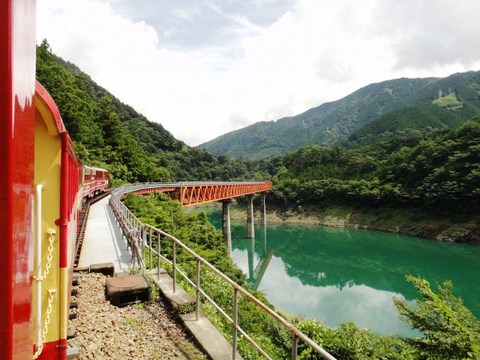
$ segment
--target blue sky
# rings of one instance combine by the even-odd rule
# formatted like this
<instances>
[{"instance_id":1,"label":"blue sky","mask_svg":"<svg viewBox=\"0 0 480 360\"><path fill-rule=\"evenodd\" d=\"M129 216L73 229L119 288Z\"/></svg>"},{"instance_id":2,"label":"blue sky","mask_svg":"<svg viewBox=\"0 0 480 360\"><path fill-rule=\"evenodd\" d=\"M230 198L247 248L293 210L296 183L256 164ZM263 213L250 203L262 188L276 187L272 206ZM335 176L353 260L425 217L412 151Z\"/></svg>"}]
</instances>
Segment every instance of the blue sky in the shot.
<instances>
[{"instance_id":1,"label":"blue sky","mask_svg":"<svg viewBox=\"0 0 480 360\"><path fill-rule=\"evenodd\" d=\"M367 84L400 77L445 76L455 72L480 69L480 24L477 19L480 9L480 0L443 0L429 1L407 0L195 0L37 0L37 41L47 38L54 52L77 65L102 86L152 120L161 123L178 138L190 145L196 145L228 132L259 121L269 121L297 114L327 101L336 100Z\"/></svg>"},{"instance_id":2,"label":"blue sky","mask_svg":"<svg viewBox=\"0 0 480 360\"><path fill-rule=\"evenodd\" d=\"M199 48L207 46L221 46L226 42L237 41L242 34L245 26L260 27L269 27L289 9L294 2L290 0L268 1L240 1L236 0L212 1L186 0L182 1L168 0L143 0L139 1L119 0L112 3L121 11L126 14L134 21L145 21L155 28L162 43L169 47L176 48Z\"/></svg>"}]
</instances>

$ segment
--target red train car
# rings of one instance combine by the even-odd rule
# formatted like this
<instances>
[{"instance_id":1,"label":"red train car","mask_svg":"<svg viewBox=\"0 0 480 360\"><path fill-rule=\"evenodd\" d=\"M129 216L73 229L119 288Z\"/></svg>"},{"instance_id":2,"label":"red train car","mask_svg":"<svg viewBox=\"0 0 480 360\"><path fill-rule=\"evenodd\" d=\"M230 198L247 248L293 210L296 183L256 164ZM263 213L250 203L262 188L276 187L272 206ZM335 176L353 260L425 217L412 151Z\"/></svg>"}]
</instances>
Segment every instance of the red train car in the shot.
<instances>
[{"instance_id":1,"label":"red train car","mask_svg":"<svg viewBox=\"0 0 480 360\"><path fill-rule=\"evenodd\" d=\"M0 162L2 169L0 180L0 253L2 257L0 268L0 359L65 359L67 351L67 326L70 288L77 228L77 217L84 195L83 180L89 170L91 186L88 196L98 193L108 185L108 172L98 168L83 168L75 153L71 140L65 128L56 104L44 88L35 81L35 0L0 0Z\"/></svg>"},{"instance_id":2,"label":"red train car","mask_svg":"<svg viewBox=\"0 0 480 360\"><path fill-rule=\"evenodd\" d=\"M109 184L109 174L107 170L97 167L83 166L83 180L84 184L83 189L83 194L84 200L95 196L105 191Z\"/></svg>"},{"instance_id":3,"label":"red train car","mask_svg":"<svg viewBox=\"0 0 480 360\"><path fill-rule=\"evenodd\" d=\"M33 253L34 264L32 309L35 355L42 359L66 358L68 309L77 227L77 215L82 203L83 190L81 180L82 166L75 153L72 143L64 126L57 106L45 89L37 81L35 97L34 178L34 203L35 211L33 215L35 231Z\"/></svg>"}]
</instances>

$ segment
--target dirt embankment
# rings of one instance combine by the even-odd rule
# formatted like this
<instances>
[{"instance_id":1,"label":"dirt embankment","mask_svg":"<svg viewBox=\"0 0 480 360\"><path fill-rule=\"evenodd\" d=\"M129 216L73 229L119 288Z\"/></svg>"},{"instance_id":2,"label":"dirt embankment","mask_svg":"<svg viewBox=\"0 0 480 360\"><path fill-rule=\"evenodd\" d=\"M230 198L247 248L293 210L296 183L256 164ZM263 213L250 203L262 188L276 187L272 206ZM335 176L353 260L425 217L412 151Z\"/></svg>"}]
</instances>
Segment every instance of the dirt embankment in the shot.
<instances>
[{"instance_id":1,"label":"dirt embankment","mask_svg":"<svg viewBox=\"0 0 480 360\"><path fill-rule=\"evenodd\" d=\"M301 207L293 209L270 208L267 212L267 222L274 223L314 224L342 228L351 228L390 232L449 242L480 243L480 215L467 217L459 216L455 218L446 216L435 216L416 209L376 208L378 209L339 206L320 209L311 208L305 209ZM232 218L246 218L246 210L237 208L232 213ZM256 218L260 218L260 212L256 211Z\"/></svg>"}]
</instances>

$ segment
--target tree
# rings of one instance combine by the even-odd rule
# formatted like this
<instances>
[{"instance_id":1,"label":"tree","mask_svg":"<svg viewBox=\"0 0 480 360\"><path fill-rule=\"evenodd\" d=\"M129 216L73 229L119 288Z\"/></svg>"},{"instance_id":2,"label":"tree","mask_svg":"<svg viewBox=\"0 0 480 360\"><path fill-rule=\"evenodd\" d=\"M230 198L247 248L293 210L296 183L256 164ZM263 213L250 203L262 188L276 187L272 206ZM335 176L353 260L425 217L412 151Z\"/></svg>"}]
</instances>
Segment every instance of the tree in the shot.
<instances>
[{"instance_id":1,"label":"tree","mask_svg":"<svg viewBox=\"0 0 480 360\"><path fill-rule=\"evenodd\" d=\"M413 328L422 332L423 337L407 340L414 346L420 359L480 359L480 323L475 317L463 304L462 300L454 296L452 290L452 283L448 281L439 286L438 293L433 292L428 281L414 276L408 276L407 280L412 283L421 295L421 299L417 303L417 307L399 299L394 299L395 304L399 311L403 320L407 321Z\"/></svg>"}]
</instances>

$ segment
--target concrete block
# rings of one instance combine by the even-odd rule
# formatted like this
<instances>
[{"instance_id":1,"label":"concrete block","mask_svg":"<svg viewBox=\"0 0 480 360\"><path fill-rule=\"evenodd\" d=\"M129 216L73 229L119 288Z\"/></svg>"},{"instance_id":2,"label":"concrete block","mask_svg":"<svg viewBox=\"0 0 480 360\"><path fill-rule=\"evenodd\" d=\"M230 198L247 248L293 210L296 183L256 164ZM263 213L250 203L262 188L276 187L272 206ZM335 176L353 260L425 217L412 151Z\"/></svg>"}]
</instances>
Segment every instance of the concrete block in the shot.
<instances>
[{"instance_id":1,"label":"concrete block","mask_svg":"<svg viewBox=\"0 0 480 360\"><path fill-rule=\"evenodd\" d=\"M80 272L74 272L72 275L72 286L78 286L78 282L80 274L78 273Z\"/></svg>"},{"instance_id":2,"label":"concrete block","mask_svg":"<svg viewBox=\"0 0 480 360\"><path fill-rule=\"evenodd\" d=\"M114 266L115 265L111 262L107 263L103 263L95 264L90 265L90 272L98 273L102 273L104 275L113 277L115 272Z\"/></svg>"},{"instance_id":3,"label":"concrete block","mask_svg":"<svg viewBox=\"0 0 480 360\"><path fill-rule=\"evenodd\" d=\"M106 295L107 297L113 305L123 306L142 301L148 301L150 294L150 284L145 276L141 275L130 275L126 276L116 277L107 279L106 288Z\"/></svg>"},{"instance_id":4,"label":"concrete block","mask_svg":"<svg viewBox=\"0 0 480 360\"><path fill-rule=\"evenodd\" d=\"M80 358L80 352L78 347L73 347L75 348L67 348L67 360L79 360Z\"/></svg>"},{"instance_id":5,"label":"concrete block","mask_svg":"<svg viewBox=\"0 0 480 360\"><path fill-rule=\"evenodd\" d=\"M189 294L182 288L177 284L175 288L175 293L173 290L173 279L165 272L160 274L160 278L155 280L159 284L159 288L163 296L167 298L169 302L176 311L176 312L181 314L193 311L195 308L195 298Z\"/></svg>"},{"instance_id":6,"label":"concrete block","mask_svg":"<svg viewBox=\"0 0 480 360\"><path fill-rule=\"evenodd\" d=\"M209 356L212 360L218 360L231 359L232 357L233 350L232 346L205 316L201 315L197 321L196 316L194 312L186 314L180 315L180 317L184 324L189 330L203 349ZM244 360L237 351L235 358L239 360Z\"/></svg>"},{"instance_id":7,"label":"concrete block","mask_svg":"<svg viewBox=\"0 0 480 360\"><path fill-rule=\"evenodd\" d=\"M71 325L70 324L67 330L67 339L71 339L76 337L77 333L76 327L75 327Z\"/></svg>"}]
</instances>

